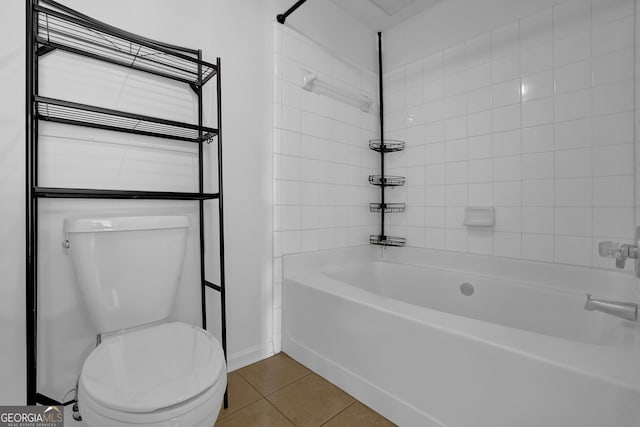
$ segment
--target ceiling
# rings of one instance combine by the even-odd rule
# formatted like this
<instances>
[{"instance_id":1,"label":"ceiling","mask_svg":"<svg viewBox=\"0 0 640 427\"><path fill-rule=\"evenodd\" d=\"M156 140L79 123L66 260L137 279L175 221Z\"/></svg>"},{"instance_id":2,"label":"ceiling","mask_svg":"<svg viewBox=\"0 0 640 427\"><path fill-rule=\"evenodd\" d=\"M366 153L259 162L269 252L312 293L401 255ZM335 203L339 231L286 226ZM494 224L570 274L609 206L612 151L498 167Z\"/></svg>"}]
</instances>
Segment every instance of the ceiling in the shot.
<instances>
[{"instance_id":1,"label":"ceiling","mask_svg":"<svg viewBox=\"0 0 640 427\"><path fill-rule=\"evenodd\" d=\"M441 0L330 0L337 6L372 30L377 31L383 31L433 6Z\"/></svg>"}]
</instances>

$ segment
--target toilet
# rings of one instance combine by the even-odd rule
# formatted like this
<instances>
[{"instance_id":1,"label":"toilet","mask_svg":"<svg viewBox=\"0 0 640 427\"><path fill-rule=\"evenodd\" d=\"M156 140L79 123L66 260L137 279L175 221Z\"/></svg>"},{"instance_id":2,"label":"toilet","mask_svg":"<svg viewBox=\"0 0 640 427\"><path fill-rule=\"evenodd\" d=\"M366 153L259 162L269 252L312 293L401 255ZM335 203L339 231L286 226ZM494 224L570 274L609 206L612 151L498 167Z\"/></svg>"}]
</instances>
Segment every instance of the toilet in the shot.
<instances>
[{"instance_id":1,"label":"toilet","mask_svg":"<svg viewBox=\"0 0 640 427\"><path fill-rule=\"evenodd\" d=\"M78 403L81 416L89 427L153 426L174 427L211 427L217 418L227 383L225 358L219 341L205 330L187 323L168 321L178 289L185 255L189 218L185 216L140 216L136 217L70 218L64 219L64 230L70 257L83 301L102 341L85 360L78 383Z\"/></svg>"}]
</instances>

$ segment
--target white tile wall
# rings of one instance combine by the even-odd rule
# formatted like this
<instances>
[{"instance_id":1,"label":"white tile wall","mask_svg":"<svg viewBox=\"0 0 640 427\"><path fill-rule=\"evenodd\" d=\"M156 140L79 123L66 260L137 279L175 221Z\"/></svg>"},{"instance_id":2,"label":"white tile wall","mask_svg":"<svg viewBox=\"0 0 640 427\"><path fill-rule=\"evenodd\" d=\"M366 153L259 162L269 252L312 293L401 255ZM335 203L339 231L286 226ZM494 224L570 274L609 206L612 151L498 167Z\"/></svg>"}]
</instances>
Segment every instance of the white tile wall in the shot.
<instances>
[{"instance_id":1,"label":"white tile wall","mask_svg":"<svg viewBox=\"0 0 640 427\"><path fill-rule=\"evenodd\" d=\"M633 239L634 217L634 121L635 100L634 28L635 0L574 0L549 8L454 46L442 46L442 50L419 61L389 70L385 75L385 106L387 137L407 140L407 153L393 154L389 172L407 176L407 186L393 191L394 200L407 201L407 213L388 217L390 233L408 237L407 245L613 269L613 261L598 258L597 242L610 239L625 241ZM497 225L491 230L466 229L461 222L465 205L495 205Z\"/></svg>"},{"instance_id":2,"label":"white tile wall","mask_svg":"<svg viewBox=\"0 0 640 427\"><path fill-rule=\"evenodd\" d=\"M378 216L368 211L369 202L376 202L379 197L378 191L368 183L368 175L376 173L378 166L378 156L368 148L368 141L379 136L379 122L375 106L369 113L326 96L306 91L301 88L302 70L315 72L319 79L344 87L357 90L373 99L377 99L377 75L336 56L332 52L289 28L275 23L275 61L273 147L273 184L274 194L273 231L274 291L273 295L274 319L279 319L281 307L282 272L280 267L283 255L369 244L369 234L376 233ZM389 98L388 103L405 107L405 93L399 99ZM421 104L423 87L415 92L420 94L419 100L411 101ZM419 178L424 172L420 161ZM280 342L275 332L274 342Z\"/></svg>"}]
</instances>

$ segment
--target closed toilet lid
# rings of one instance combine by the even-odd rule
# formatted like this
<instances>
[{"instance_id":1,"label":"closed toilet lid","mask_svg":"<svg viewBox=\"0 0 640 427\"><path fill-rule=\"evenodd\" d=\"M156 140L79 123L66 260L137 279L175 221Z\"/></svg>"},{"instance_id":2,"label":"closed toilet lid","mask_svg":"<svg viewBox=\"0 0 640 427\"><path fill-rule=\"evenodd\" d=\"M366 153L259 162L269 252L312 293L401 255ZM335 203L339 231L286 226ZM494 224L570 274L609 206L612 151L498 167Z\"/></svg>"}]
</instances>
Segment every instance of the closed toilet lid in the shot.
<instances>
[{"instance_id":1,"label":"closed toilet lid","mask_svg":"<svg viewBox=\"0 0 640 427\"><path fill-rule=\"evenodd\" d=\"M197 395L215 384L225 363L222 349L218 341L206 331L185 323L175 322L150 327L107 338L89 355L84 364L81 376L82 385L88 394L97 402L112 409L129 412L150 412L183 402Z\"/></svg>"}]
</instances>

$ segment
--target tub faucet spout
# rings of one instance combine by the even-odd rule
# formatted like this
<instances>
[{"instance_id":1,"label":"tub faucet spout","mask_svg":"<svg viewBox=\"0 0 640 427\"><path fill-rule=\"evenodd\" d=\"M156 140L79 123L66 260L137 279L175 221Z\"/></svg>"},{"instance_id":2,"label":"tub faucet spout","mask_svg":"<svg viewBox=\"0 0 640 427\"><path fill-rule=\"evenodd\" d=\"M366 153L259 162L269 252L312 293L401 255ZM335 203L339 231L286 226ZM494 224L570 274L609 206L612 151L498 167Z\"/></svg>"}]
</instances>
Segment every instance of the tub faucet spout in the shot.
<instances>
[{"instance_id":1,"label":"tub faucet spout","mask_svg":"<svg viewBox=\"0 0 640 427\"><path fill-rule=\"evenodd\" d=\"M587 294L587 298L584 309L590 311L599 311L631 321L637 321L638 317L638 304L634 303L613 301L604 300L591 298L591 294Z\"/></svg>"}]
</instances>

